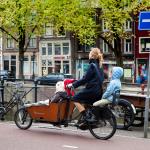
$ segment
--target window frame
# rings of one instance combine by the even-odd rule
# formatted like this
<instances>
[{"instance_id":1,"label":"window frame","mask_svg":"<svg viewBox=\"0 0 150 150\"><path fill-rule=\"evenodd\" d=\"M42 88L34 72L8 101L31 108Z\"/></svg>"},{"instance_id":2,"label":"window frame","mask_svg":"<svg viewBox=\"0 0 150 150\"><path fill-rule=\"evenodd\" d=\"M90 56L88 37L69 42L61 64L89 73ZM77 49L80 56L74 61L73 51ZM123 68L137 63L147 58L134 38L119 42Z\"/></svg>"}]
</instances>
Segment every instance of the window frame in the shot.
<instances>
[{"instance_id":1,"label":"window frame","mask_svg":"<svg viewBox=\"0 0 150 150\"><path fill-rule=\"evenodd\" d=\"M54 35L54 33L53 24L49 23L46 23L44 29L44 36L49 37L53 37ZM48 31L49 30L51 31ZM50 34L49 35L49 33L50 33Z\"/></svg>"},{"instance_id":2,"label":"window frame","mask_svg":"<svg viewBox=\"0 0 150 150\"><path fill-rule=\"evenodd\" d=\"M13 49L14 47L14 39L8 36L6 39L6 49ZM11 46L8 46L9 45Z\"/></svg>"},{"instance_id":3,"label":"window frame","mask_svg":"<svg viewBox=\"0 0 150 150\"><path fill-rule=\"evenodd\" d=\"M28 47L31 48L36 48L37 46L37 38L35 37L31 37L29 43Z\"/></svg>"},{"instance_id":4,"label":"window frame","mask_svg":"<svg viewBox=\"0 0 150 150\"><path fill-rule=\"evenodd\" d=\"M132 38L126 38L128 39L124 39L124 54L132 54ZM128 44L128 45L128 49L130 46L131 44L131 50L127 51L127 49L125 48L127 48L126 45L127 47L127 43L129 43L129 42L126 41L130 39L131 41L130 45Z\"/></svg>"},{"instance_id":5,"label":"window frame","mask_svg":"<svg viewBox=\"0 0 150 150\"><path fill-rule=\"evenodd\" d=\"M141 39L150 39L150 37L139 37L139 53L143 54L144 53L150 53L150 49L149 47L149 51L144 52L140 51L142 50L141 47ZM149 42L149 44L150 44L150 43Z\"/></svg>"},{"instance_id":6,"label":"window frame","mask_svg":"<svg viewBox=\"0 0 150 150\"><path fill-rule=\"evenodd\" d=\"M128 31L132 31L132 20L128 20L130 19L126 20L125 24L124 25L125 30Z\"/></svg>"}]
</instances>

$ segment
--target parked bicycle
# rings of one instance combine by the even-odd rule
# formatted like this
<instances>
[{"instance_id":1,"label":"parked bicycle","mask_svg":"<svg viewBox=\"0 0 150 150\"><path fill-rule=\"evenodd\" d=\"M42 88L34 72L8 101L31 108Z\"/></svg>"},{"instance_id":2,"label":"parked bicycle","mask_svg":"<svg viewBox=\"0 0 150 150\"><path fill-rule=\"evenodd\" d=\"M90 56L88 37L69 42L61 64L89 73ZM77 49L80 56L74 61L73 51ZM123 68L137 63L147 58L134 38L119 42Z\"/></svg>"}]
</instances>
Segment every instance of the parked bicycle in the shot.
<instances>
[{"instance_id":1,"label":"parked bicycle","mask_svg":"<svg viewBox=\"0 0 150 150\"><path fill-rule=\"evenodd\" d=\"M12 87L12 91L10 92L11 96L8 102L5 102L3 105L1 102L0 107L0 119L3 120L4 120L4 116L10 112L16 105L17 109L17 110L23 106L24 106L25 100L25 96L33 89L32 87L29 91L25 91L23 87L23 83L21 82L12 82L14 83L10 83ZM0 92L1 96L2 99L2 92Z\"/></svg>"}]
</instances>

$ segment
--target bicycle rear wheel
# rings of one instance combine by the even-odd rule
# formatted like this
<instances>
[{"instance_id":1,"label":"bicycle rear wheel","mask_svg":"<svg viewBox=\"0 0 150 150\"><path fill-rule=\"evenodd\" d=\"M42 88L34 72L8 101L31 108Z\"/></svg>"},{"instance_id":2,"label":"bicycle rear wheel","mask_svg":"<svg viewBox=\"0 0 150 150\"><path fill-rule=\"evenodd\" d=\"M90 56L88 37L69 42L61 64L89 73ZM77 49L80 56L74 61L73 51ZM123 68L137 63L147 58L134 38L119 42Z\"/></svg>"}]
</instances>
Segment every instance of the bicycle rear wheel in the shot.
<instances>
[{"instance_id":1,"label":"bicycle rear wheel","mask_svg":"<svg viewBox=\"0 0 150 150\"><path fill-rule=\"evenodd\" d=\"M110 110L110 117L108 118L99 119L96 123L89 124L89 130L92 135L98 139L102 140L106 140L110 138L115 134L117 126L115 117Z\"/></svg>"},{"instance_id":2,"label":"bicycle rear wheel","mask_svg":"<svg viewBox=\"0 0 150 150\"><path fill-rule=\"evenodd\" d=\"M116 117L117 123L117 128L120 129L127 129L133 124L135 116L134 111L134 110L131 103L130 104L127 100L123 99L120 99L117 105L115 106L114 107L114 113Z\"/></svg>"},{"instance_id":3,"label":"bicycle rear wheel","mask_svg":"<svg viewBox=\"0 0 150 150\"><path fill-rule=\"evenodd\" d=\"M25 108L22 108L17 111L16 112L14 118L15 123L18 128L25 130L29 128L30 128L31 124L32 126L32 121L33 121L29 114L26 110Z\"/></svg>"}]
</instances>

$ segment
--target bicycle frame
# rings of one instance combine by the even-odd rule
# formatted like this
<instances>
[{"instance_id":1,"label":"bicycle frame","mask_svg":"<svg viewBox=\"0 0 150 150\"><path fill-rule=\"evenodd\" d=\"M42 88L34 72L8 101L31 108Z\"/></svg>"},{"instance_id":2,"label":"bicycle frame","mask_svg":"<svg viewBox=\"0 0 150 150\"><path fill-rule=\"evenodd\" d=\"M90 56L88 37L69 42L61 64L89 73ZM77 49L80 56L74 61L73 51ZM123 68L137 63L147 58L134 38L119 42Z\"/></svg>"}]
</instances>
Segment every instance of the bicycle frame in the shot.
<instances>
[{"instance_id":1,"label":"bicycle frame","mask_svg":"<svg viewBox=\"0 0 150 150\"><path fill-rule=\"evenodd\" d=\"M91 106L92 109L97 109L96 113L98 113L96 122L90 122L86 120L82 120L85 121L81 123L86 126L82 126L80 123L81 118L79 117L77 120L76 119L76 117L73 117L73 111L75 107L74 102L70 100L73 98L68 94L70 97L66 97L61 99L63 100L56 103L52 102L54 103L49 102L49 104L41 105L34 105L37 103L33 103L33 105L26 105L20 109L15 113L14 120L17 127L24 130L29 128L32 124L33 119L37 121L35 122L40 122L49 123L55 126L58 125L64 125L64 127L73 126L78 128L82 130L89 130L92 135L97 138L102 140L106 140L110 138L115 134L116 130L116 121L115 117L111 111L108 107L104 107L103 109L98 108L100 107ZM101 111L102 113L101 117L98 116ZM88 111L88 109L85 110L90 113L92 111ZM73 92L69 92L70 94ZM106 113L107 115L103 114ZM75 120L77 121L76 123Z\"/></svg>"},{"instance_id":2,"label":"bicycle frame","mask_svg":"<svg viewBox=\"0 0 150 150\"><path fill-rule=\"evenodd\" d=\"M24 102L22 101L23 97L24 99L26 95L31 92L34 88L35 87L30 88L27 92L25 90L24 93L21 95L17 94L20 92L17 90L14 92L13 93L9 101L5 103L1 106L0 107L0 116L3 121L3 117L11 110L17 105L17 110L18 108L19 103L21 107L22 105L23 107ZM15 84L16 86L19 84Z\"/></svg>"}]
</instances>

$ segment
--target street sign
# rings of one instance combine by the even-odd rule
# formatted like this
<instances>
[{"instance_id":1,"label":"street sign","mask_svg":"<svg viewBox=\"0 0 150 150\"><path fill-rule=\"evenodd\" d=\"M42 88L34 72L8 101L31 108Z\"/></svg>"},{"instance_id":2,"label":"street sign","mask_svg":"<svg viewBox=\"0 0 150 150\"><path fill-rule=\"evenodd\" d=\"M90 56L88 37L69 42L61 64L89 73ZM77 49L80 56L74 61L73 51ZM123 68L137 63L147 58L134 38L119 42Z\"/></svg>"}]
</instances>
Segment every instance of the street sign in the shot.
<instances>
[{"instance_id":1,"label":"street sign","mask_svg":"<svg viewBox=\"0 0 150 150\"><path fill-rule=\"evenodd\" d=\"M150 11L142 11L141 13L140 11L139 18L139 24L138 29L141 30L150 30Z\"/></svg>"},{"instance_id":2,"label":"street sign","mask_svg":"<svg viewBox=\"0 0 150 150\"><path fill-rule=\"evenodd\" d=\"M149 62L148 77L147 90L147 94L145 102L145 106L144 121L144 137L147 138L148 134L147 136L149 121L149 111L150 95L150 52L149 54ZM142 11L144 12L140 12L139 17L139 24L138 29L141 30L150 30L150 11Z\"/></svg>"}]
</instances>

